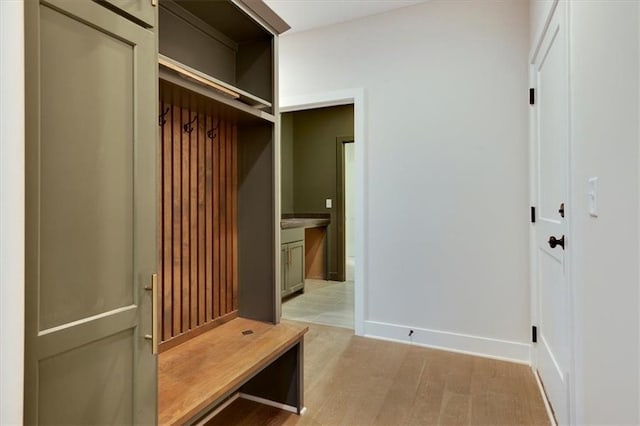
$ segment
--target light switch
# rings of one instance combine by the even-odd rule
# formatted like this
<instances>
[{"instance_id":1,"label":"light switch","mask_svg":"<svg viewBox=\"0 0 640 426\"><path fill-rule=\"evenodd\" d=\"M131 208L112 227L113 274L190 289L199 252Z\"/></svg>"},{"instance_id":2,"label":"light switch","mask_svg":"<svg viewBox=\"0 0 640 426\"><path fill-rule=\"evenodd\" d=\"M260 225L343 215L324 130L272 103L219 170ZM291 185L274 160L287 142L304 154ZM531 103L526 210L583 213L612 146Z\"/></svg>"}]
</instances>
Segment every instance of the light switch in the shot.
<instances>
[{"instance_id":1,"label":"light switch","mask_svg":"<svg viewBox=\"0 0 640 426\"><path fill-rule=\"evenodd\" d=\"M326 199L325 204L328 209L332 208L332 199Z\"/></svg>"},{"instance_id":2,"label":"light switch","mask_svg":"<svg viewBox=\"0 0 640 426\"><path fill-rule=\"evenodd\" d=\"M598 217L598 177L593 177L588 179L588 189L587 196L588 208L590 216L594 217Z\"/></svg>"}]
</instances>

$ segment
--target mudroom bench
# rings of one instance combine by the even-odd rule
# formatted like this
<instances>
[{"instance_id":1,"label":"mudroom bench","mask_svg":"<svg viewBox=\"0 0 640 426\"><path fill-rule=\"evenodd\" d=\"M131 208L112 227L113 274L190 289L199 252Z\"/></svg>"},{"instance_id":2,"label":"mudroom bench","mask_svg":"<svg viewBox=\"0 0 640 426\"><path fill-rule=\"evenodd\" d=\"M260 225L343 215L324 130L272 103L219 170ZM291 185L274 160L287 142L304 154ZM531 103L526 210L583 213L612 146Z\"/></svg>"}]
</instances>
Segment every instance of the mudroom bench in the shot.
<instances>
[{"instance_id":1,"label":"mudroom bench","mask_svg":"<svg viewBox=\"0 0 640 426\"><path fill-rule=\"evenodd\" d=\"M204 423L237 397L240 396L294 411L299 414L303 407L303 338L309 327L287 323L273 324L242 318L237 318L159 354L158 393L158 404L159 408L158 423L163 425L192 424Z\"/></svg>"}]
</instances>

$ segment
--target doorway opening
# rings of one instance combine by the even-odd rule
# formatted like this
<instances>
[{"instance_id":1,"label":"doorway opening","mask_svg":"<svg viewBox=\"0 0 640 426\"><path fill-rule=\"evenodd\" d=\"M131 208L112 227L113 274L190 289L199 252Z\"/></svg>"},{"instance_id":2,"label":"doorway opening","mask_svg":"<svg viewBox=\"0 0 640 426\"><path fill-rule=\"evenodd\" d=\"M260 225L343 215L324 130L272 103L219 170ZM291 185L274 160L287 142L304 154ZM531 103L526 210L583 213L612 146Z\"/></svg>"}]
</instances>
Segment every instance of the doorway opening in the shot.
<instances>
[{"instance_id":1,"label":"doorway opening","mask_svg":"<svg viewBox=\"0 0 640 426\"><path fill-rule=\"evenodd\" d=\"M282 197L281 270L282 318L320 324L354 329L355 234L354 225L355 188L354 115L354 104L349 104L282 113L281 118L282 127L281 176Z\"/></svg>"}]
</instances>

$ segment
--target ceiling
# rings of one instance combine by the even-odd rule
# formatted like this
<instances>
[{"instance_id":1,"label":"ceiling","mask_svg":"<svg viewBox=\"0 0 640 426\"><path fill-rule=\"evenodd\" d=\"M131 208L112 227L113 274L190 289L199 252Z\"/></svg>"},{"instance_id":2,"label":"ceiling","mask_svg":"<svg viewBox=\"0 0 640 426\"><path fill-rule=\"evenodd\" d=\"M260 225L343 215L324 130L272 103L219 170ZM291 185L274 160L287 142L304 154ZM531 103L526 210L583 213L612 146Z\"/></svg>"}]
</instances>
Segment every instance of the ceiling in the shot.
<instances>
[{"instance_id":1,"label":"ceiling","mask_svg":"<svg viewBox=\"0 0 640 426\"><path fill-rule=\"evenodd\" d=\"M428 0L264 0L274 11L293 28L286 33L302 31L338 23L349 21L363 17L377 14L423 2Z\"/></svg>"}]
</instances>

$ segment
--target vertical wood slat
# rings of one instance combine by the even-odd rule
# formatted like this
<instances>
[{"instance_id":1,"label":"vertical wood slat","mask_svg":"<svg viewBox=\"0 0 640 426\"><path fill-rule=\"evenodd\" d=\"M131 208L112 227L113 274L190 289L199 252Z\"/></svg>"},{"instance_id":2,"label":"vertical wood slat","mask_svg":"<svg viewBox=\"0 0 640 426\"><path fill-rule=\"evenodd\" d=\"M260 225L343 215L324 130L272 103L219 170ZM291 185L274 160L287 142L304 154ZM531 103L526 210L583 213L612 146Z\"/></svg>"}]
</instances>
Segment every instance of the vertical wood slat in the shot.
<instances>
[{"instance_id":1,"label":"vertical wood slat","mask_svg":"<svg viewBox=\"0 0 640 426\"><path fill-rule=\"evenodd\" d=\"M215 128L213 140L211 139L213 164L215 165L215 170L212 170L213 180L213 199L216 200L216 207L213 212L213 227L214 231L213 246L213 254L212 258L213 268L214 292L212 302L214 311L212 317L216 317L220 315L219 306L220 290L219 286L220 280L220 270L219 266L220 250L220 225L218 204L219 196L219 147L221 120L212 120L212 128Z\"/></svg>"},{"instance_id":2,"label":"vertical wood slat","mask_svg":"<svg viewBox=\"0 0 640 426\"><path fill-rule=\"evenodd\" d=\"M218 202L220 219L219 226L219 242L220 246L219 257L219 266L220 270L219 287L220 291L219 304L221 312L226 310L226 232L226 163L226 122L220 122L219 152L219 159L218 163L219 169L219 197Z\"/></svg>"},{"instance_id":3,"label":"vertical wood slat","mask_svg":"<svg viewBox=\"0 0 640 426\"><path fill-rule=\"evenodd\" d=\"M233 128L232 147L232 158L231 162L232 170L232 243L233 262L232 269L234 271L233 275L232 290L232 310L238 310L238 258L237 254L238 244L237 219L237 190L238 186L237 157L237 147L238 133L237 124L234 124Z\"/></svg>"},{"instance_id":4,"label":"vertical wood slat","mask_svg":"<svg viewBox=\"0 0 640 426\"><path fill-rule=\"evenodd\" d=\"M205 324L205 269L205 249L206 245L205 241L206 237L205 218L205 144L206 132L198 132L198 150L197 154L198 158L198 223L197 231L198 247L198 257L197 261L198 271L198 325ZM206 116L202 118L206 128Z\"/></svg>"},{"instance_id":5,"label":"vertical wood slat","mask_svg":"<svg viewBox=\"0 0 640 426\"><path fill-rule=\"evenodd\" d=\"M161 191L163 195L162 204L162 209L163 227L161 232L163 244L163 250L161 282L163 283L162 300L162 340L169 339L172 335L172 277L173 272L172 265L173 251L172 236L172 132L171 105L168 99L164 99L162 106L162 113L168 112L164 116L165 123L162 127L161 131L163 147L162 152L162 176Z\"/></svg>"},{"instance_id":6,"label":"vertical wood slat","mask_svg":"<svg viewBox=\"0 0 640 426\"><path fill-rule=\"evenodd\" d=\"M189 136L189 147L190 151L189 168L190 175L189 180L190 191L189 196L190 206L189 211L190 241L189 245L190 249L190 311L190 321L189 328L194 329L198 324L198 293L197 260L198 251L197 230L197 187L198 165L197 161L198 135L202 132L200 120L196 120L196 128ZM199 111L193 108L190 113L199 117Z\"/></svg>"},{"instance_id":7,"label":"vertical wood slat","mask_svg":"<svg viewBox=\"0 0 640 426\"><path fill-rule=\"evenodd\" d=\"M190 258L189 253L189 206L190 208L189 199L189 133L183 130L181 134L181 236L182 260L181 265L182 277L181 300L182 306L181 313L181 332L186 332L189 328L189 294L190 290L189 263ZM189 108L182 108L182 123L188 123L192 120Z\"/></svg>"},{"instance_id":8,"label":"vertical wood slat","mask_svg":"<svg viewBox=\"0 0 640 426\"><path fill-rule=\"evenodd\" d=\"M169 108L159 137L161 182L159 191L161 211L158 229L160 234L161 308L162 342L165 343L179 336L177 343L202 327L214 326L237 311L237 173L236 158L237 128L235 124L218 116L215 111L196 106L180 107L180 100L161 93L161 112ZM192 133L186 132L183 126L197 116Z\"/></svg>"},{"instance_id":9,"label":"vertical wood slat","mask_svg":"<svg viewBox=\"0 0 640 426\"><path fill-rule=\"evenodd\" d=\"M215 188L213 181L213 143L209 138L206 142L206 219L206 293L205 297L206 305L206 316L205 321L209 321L214 317L213 308L213 298L214 300L213 285L214 275L213 260L215 256L215 251L213 238L214 234L213 203L213 199ZM207 117L207 122L212 123L212 118Z\"/></svg>"},{"instance_id":10,"label":"vertical wood slat","mask_svg":"<svg viewBox=\"0 0 640 426\"><path fill-rule=\"evenodd\" d=\"M172 303L173 321L173 326L172 337L181 333L181 280L182 276L181 259L182 254L181 249L181 181L181 132L182 134L181 124L182 120L180 107L174 105L172 108L172 142L173 162L172 177L173 197L172 212L173 224L172 233L173 257L172 261L173 267Z\"/></svg>"},{"instance_id":11,"label":"vertical wood slat","mask_svg":"<svg viewBox=\"0 0 640 426\"><path fill-rule=\"evenodd\" d=\"M229 311L233 309L233 278L234 274L233 267L233 243L232 238L233 222L232 217L233 211L232 207L233 201L233 170L231 162L232 160L233 133L233 126L230 122L226 130L226 156L225 160L226 166L226 199L224 204L226 209L226 230L225 228L226 240L226 266L227 276L225 281L226 287L226 310Z\"/></svg>"}]
</instances>

